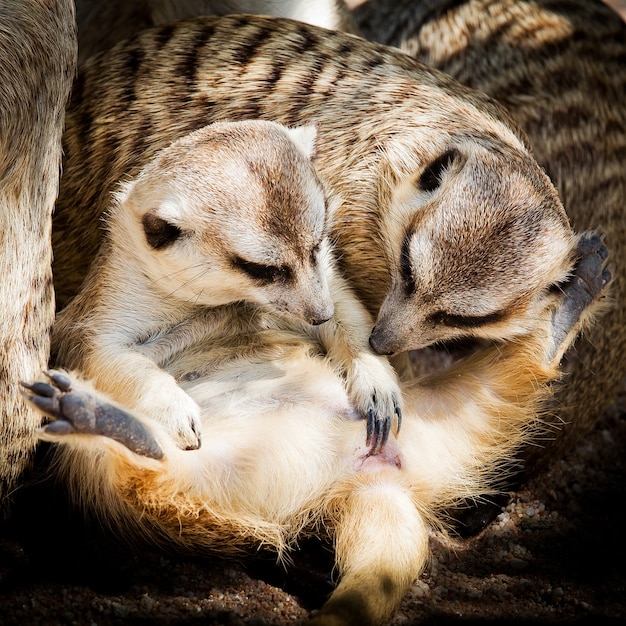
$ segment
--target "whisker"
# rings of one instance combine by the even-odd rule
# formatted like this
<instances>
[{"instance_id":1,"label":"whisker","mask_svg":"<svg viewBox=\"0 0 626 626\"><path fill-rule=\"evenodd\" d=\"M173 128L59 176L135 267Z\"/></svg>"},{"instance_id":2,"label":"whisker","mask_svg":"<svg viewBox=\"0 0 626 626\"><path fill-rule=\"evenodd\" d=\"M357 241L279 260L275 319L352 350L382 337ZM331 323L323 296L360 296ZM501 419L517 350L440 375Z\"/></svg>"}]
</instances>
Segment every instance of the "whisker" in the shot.
<instances>
[{"instance_id":1,"label":"whisker","mask_svg":"<svg viewBox=\"0 0 626 626\"><path fill-rule=\"evenodd\" d=\"M157 285L159 281L170 279L180 273L189 271L198 268L200 271L190 276L186 281L182 282L171 291L163 295L162 299L170 298L175 295L178 290L184 288L198 279L206 272L206 268L204 264L199 262L183 268L182 268L160 278L152 281L152 285ZM196 301L200 296L203 290L196 294Z\"/></svg>"}]
</instances>

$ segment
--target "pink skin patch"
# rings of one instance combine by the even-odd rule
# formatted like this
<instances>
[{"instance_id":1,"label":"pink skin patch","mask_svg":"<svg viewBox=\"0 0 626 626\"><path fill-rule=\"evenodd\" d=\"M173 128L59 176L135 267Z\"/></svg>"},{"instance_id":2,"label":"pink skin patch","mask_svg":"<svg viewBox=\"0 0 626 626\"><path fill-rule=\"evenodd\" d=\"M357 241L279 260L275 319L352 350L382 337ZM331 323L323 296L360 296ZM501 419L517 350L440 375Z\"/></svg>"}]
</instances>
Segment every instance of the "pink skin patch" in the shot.
<instances>
[{"instance_id":1,"label":"pink skin patch","mask_svg":"<svg viewBox=\"0 0 626 626\"><path fill-rule=\"evenodd\" d=\"M355 469L360 472L375 472L384 469L394 468L398 469L402 469L402 456L396 440L392 435L382 449L373 453L369 447L363 446L356 450L356 458ZM359 454L362 450L364 452Z\"/></svg>"}]
</instances>

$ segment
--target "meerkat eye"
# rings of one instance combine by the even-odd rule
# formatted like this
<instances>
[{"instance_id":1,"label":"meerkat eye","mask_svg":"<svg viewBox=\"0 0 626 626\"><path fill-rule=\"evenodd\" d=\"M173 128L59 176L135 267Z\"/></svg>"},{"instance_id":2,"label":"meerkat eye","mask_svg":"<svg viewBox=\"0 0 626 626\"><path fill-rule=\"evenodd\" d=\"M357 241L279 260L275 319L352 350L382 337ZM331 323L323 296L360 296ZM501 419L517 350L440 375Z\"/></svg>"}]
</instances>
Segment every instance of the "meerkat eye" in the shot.
<instances>
[{"instance_id":1,"label":"meerkat eye","mask_svg":"<svg viewBox=\"0 0 626 626\"><path fill-rule=\"evenodd\" d=\"M443 154L432 162L425 168L420 177L418 182L418 186L422 191L431 192L436 190L440 185L444 174L460 155L457 150L448 150Z\"/></svg>"},{"instance_id":2,"label":"meerkat eye","mask_svg":"<svg viewBox=\"0 0 626 626\"><path fill-rule=\"evenodd\" d=\"M452 314L444 311L440 311L429 316L430 319L433 323L461 329L467 329L476 328L500 321L505 317L505 311L497 311L489 314L478 316Z\"/></svg>"},{"instance_id":3,"label":"meerkat eye","mask_svg":"<svg viewBox=\"0 0 626 626\"><path fill-rule=\"evenodd\" d=\"M409 294L415 292L416 287L412 269L410 249L410 245L413 232L411 231L404 236L401 249L400 260L400 270L406 293Z\"/></svg>"},{"instance_id":4,"label":"meerkat eye","mask_svg":"<svg viewBox=\"0 0 626 626\"><path fill-rule=\"evenodd\" d=\"M233 265L243 271L250 277L256 280L267 283L276 282L280 281L284 282L288 280L292 277L292 272L290 268L286 266L276 266L260 264L244 260L240 257L236 257L233 261Z\"/></svg>"},{"instance_id":5,"label":"meerkat eye","mask_svg":"<svg viewBox=\"0 0 626 626\"><path fill-rule=\"evenodd\" d=\"M182 230L178 227L155 215L154 212L148 212L142 216L142 224L148 245L154 249L159 250L167 247L173 244L182 234Z\"/></svg>"}]
</instances>

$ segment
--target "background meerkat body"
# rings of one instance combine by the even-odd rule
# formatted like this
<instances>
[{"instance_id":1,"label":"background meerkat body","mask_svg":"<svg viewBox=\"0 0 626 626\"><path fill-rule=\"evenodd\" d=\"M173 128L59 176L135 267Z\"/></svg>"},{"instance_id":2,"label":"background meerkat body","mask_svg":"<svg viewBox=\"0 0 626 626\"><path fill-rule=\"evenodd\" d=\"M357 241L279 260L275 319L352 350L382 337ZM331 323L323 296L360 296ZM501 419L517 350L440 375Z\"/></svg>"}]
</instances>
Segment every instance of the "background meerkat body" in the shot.
<instances>
[{"instance_id":1,"label":"background meerkat body","mask_svg":"<svg viewBox=\"0 0 626 626\"><path fill-rule=\"evenodd\" d=\"M109 49L118 42L128 38L147 28L175 21L205 15L249 14L270 15L298 20L326 28L356 32L349 12L343 0L300 0L124 0L120 1L86 0L77 0L76 4L79 35L79 64L94 54Z\"/></svg>"},{"instance_id":2,"label":"background meerkat body","mask_svg":"<svg viewBox=\"0 0 626 626\"><path fill-rule=\"evenodd\" d=\"M590 429L609 403L613 403L626 374L626 239L623 234L626 221L626 115L626 23L601 1L587 0L522 2L495 0L454 3L438 0L415 2L409 0L367 1L352 12L364 37L391 45L454 76L460 82L483 91L504 104L529 137L533 151L554 182L574 228L584 230L594 224L605 233L615 267L614 304L595 328L579 341L569 356L567 383L556 397L560 432L542 449L533 448L527 452L536 461L546 461L567 449Z\"/></svg>"},{"instance_id":3,"label":"background meerkat body","mask_svg":"<svg viewBox=\"0 0 626 626\"><path fill-rule=\"evenodd\" d=\"M341 256L341 265L358 294L375 316L389 287L390 273L398 273L401 243L414 213L411 196L421 193L419 202L429 201L428 219L435 222L447 212L456 221L456 211L445 200L455 184L464 185L460 197L467 199L463 214L477 201L495 232L490 244L490 261L512 265L511 253L535 275L534 244L542 238L523 238L528 246L511 249L507 224L520 224L518 195L529 207L523 216L542 237L553 228L559 238L570 229L555 192L499 109L485 98L389 49L370 44L352 36L289 21L262 17L202 18L152 30L83 66L67 115L64 172L54 227L55 279L60 307L76 292L99 245L101 233L95 226L103 212L110 192L122 177L131 176L159 149L181 135L217 119L269 119L290 125L317 123L319 153L316 162L331 204L338 207L330 217ZM435 175L433 189L421 192L417 178L453 144L465 155L458 169L463 175L438 195L434 193L444 172ZM468 277L474 273L463 247L449 244L442 255L459 276L466 267ZM469 243L486 230L460 218L451 235ZM543 289L551 279L541 271L538 281ZM446 282L438 287L441 292L455 288ZM497 267L482 262L480 271ZM394 191L405 185L401 199ZM172 108L171 102L181 102L185 105Z\"/></svg>"},{"instance_id":4,"label":"background meerkat body","mask_svg":"<svg viewBox=\"0 0 626 626\"><path fill-rule=\"evenodd\" d=\"M0 507L6 505L34 451L36 442L35 430L40 419L23 401L19 392L19 382L38 370L48 361L50 329L54 318L54 299L52 284L50 232L52 211L58 190L64 110L74 75L76 60L76 38L73 1L51 2L1 0L0 5L0 134L0 297L2 312L0 351Z\"/></svg>"}]
</instances>

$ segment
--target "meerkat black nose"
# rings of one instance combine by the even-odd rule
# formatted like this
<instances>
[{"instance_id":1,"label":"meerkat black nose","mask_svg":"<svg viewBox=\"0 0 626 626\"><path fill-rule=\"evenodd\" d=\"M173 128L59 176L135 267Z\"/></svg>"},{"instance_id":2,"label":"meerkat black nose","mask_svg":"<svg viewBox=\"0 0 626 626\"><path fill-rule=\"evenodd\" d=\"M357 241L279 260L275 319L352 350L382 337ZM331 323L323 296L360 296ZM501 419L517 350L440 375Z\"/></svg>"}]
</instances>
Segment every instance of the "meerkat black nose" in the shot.
<instances>
[{"instance_id":1,"label":"meerkat black nose","mask_svg":"<svg viewBox=\"0 0 626 626\"><path fill-rule=\"evenodd\" d=\"M379 333L377 333L376 328L374 328L369 338L369 344L374 352L380 355L389 356L395 353L391 350L390 350L385 346L383 341L381 341Z\"/></svg>"},{"instance_id":2,"label":"meerkat black nose","mask_svg":"<svg viewBox=\"0 0 626 626\"><path fill-rule=\"evenodd\" d=\"M318 326L326 322L330 319L331 319L332 315L327 316L326 315L319 317L315 317L309 320L310 324L314 326Z\"/></svg>"}]
</instances>

